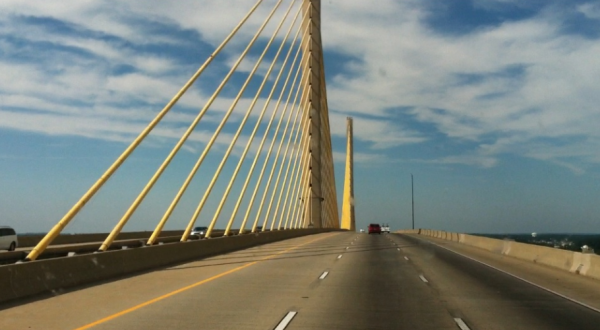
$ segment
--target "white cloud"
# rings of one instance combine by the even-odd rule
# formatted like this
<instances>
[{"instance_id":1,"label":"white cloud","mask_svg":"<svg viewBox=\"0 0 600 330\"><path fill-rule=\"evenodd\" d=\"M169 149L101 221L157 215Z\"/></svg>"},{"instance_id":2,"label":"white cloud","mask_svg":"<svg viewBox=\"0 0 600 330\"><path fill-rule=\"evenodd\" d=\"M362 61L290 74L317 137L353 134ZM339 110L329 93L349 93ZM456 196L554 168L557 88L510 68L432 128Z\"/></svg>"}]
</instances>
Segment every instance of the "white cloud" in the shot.
<instances>
[{"instance_id":1,"label":"white cloud","mask_svg":"<svg viewBox=\"0 0 600 330\"><path fill-rule=\"evenodd\" d=\"M484 157L477 155L459 155L457 156L451 156L445 157L439 160L431 161L431 163L448 164L459 164L476 166L480 167L487 168L495 166L498 162L497 158L489 157Z\"/></svg>"},{"instance_id":2,"label":"white cloud","mask_svg":"<svg viewBox=\"0 0 600 330\"><path fill-rule=\"evenodd\" d=\"M394 161L385 154L377 153L354 152L353 156L353 160L355 165L367 166L388 164ZM338 163L345 164L346 160L346 155L345 151L341 152L334 151L333 156L334 162ZM344 164L340 166L345 166Z\"/></svg>"},{"instance_id":3,"label":"white cloud","mask_svg":"<svg viewBox=\"0 0 600 330\"><path fill-rule=\"evenodd\" d=\"M359 12L354 2L341 6L337 4L324 5L324 39L329 48L355 59L345 74L333 78L328 87L330 106L333 110L380 116L383 121L391 121L386 109L403 108L418 121L432 124L442 133L451 138L482 143L491 136L519 135L519 145L531 143L542 136L565 139L575 135L600 137L597 129L590 124L600 120L597 107L600 101L600 58L598 54L600 43L594 39L562 34L560 27L561 13L545 11L531 18L478 29L466 34L449 36L434 32L422 19L429 14L415 2L381 1L384 12L377 6L363 6ZM497 164L494 155L481 155L446 157L442 162L470 164L487 167ZM475 76L477 80L470 83L457 81L458 74ZM505 153L522 149L513 144L503 149ZM598 150L599 144L591 143L591 150ZM510 72L514 67L521 68L521 72ZM549 158L556 161L559 154ZM523 151L521 156L531 156Z\"/></svg>"},{"instance_id":4,"label":"white cloud","mask_svg":"<svg viewBox=\"0 0 600 330\"><path fill-rule=\"evenodd\" d=\"M578 6L577 5L577 10L583 14L588 18L593 19L600 19L600 4L596 3L588 2L589 3L582 4Z\"/></svg>"},{"instance_id":5,"label":"white cloud","mask_svg":"<svg viewBox=\"0 0 600 330\"><path fill-rule=\"evenodd\" d=\"M480 147L467 153L472 156L445 159L441 161L493 167L497 154L512 153L542 159L522 146L533 146L538 138L564 139L577 135L590 137L587 147L598 151L600 136L594 124L600 119L596 106L600 103L600 43L593 39L560 34L561 13L547 10L531 18L478 29L466 34L450 36L438 33L424 21L429 14L421 1L381 0L376 6L364 1L329 1L322 4L323 41L325 49L351 59L339 74L328 77L328 92L333 136L345 136L345 116L355 116L355 135L357 140L367 142L372 150L431 141L427 132L419 132L404 123L396 122L391 109L400 109L417 121L432 125L448 138L479 143ZM185 68L174 59L149 53L140 53L101 38L68 36L24 23L17 27L10 24L0 25L0 32L33 42L43 42L82 50L98 58L48 58L45 69L34 63L17 63L0 58L0 68L5 78L0 81L1 109L28 108L41 112L52 123L51 114L85 117L113 123L98 130L81 130L75 122L63 121L60 128L51 124L53 134L84 134L100 138L114 138L101 130L113 130L117 140L137 127L129 124L147 122L171 97L192 73L183 74ZM223 1L180 1L110 2L67 0L59 2L6 0L0 3L0 20L31 16L53 18L76 28L118 38L137 45L153 43L179 42L164 35L149 33L137 22L142 19L198 32L204 41L217 46L255 2L251 1L235 6ZM212 92L210 88L193 88L181 101L181 110L167 117L171 124L180 125L194 116ZM233 40L232 47L220 61L226 66L258 27L275 2L267 1ZM231 102L229 93L216 101L206 120L217 123ZM35 114L11 111L4 126L27 130L23 123ZM598 4L590 2L576 8L589 18L598 18ZM115 65L129 65L136 69L133 73L114 75L102 61ZM538 146L546 151L543 160L565 162L557 150L549 145ZM489 9L509 1L478 0L475 4ZM244 98L232 118L238 119L251 100ZM598 156L592 151L590 155L576 157L579 162L598 162ZM283 10L279 11L266 33L272 32ZM255 55L242 63L243 70L248 70ZM0 49L10 50L11 44L1 42ZM127 105L132 102L144 102L153 106ZM76 105L77 100L93 104L87 107ZM29 130L48 131L33 124ZM473 81L462 81L461 77L473 77ZM496 136L497 141L489 142L490 136ZM503 139L516 135L519 139Z\"/></svg>"},{"instance_id":6,"label":"white cloud","mask_svg":"<svg viewBox=\"0 0 600 330\"><path fill-rule=\"evenodd\" d=\"M396 146L423 142L428 139L419 133L405 127L400 123L396 123L390 120L383 118L377 119L367 118L359 116L355 116L353 122L353 134L355 139L361 140L370 143L373 149L384 149ZM331 134L334 136L346 136L346 116L336 112L330 112L330 118Z\"/></svg>"}]
</instances>

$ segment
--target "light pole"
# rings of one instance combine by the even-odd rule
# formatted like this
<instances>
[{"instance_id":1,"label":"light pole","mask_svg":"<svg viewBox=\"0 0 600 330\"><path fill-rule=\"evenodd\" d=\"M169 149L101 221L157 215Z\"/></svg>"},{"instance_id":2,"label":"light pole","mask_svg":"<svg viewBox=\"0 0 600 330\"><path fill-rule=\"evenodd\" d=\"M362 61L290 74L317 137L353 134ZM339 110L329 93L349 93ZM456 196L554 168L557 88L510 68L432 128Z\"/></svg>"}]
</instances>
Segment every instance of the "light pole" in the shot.
<instances>
[{"instance_id":1,"label":"light pole","mask_svg":"<svg viewBox=\"0 0 600 330\"><path fill-rule=\"evenodd\" d=\"M415 229L414 216L414 185L413 174L411 174L411 187L412 205L412 227L413 231Z\"/></svg>"}]
</instances>

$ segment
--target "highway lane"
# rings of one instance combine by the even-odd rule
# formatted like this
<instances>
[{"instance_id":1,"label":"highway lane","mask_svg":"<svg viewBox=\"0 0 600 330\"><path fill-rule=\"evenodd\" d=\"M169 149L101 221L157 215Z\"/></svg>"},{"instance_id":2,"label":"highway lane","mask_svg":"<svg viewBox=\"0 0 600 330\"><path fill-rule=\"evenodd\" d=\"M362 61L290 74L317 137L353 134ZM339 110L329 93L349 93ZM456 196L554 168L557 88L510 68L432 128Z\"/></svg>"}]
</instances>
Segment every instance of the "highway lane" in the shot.
<instances>
[{"instance_id":1,"label":"highway lane","mask_svg":"<svg viewBox=\"0 0 600 330\"><path fill-rule=\"evenodd\" d=\"M281 321L290 320L287 329L459 329L458 319L471 329L597 329L600 322L599 314L436 246L402 235L373 235L350 233L328 233L293 239L180 265L94 286L61 292L54 297L0 310L0 329L275 329Z\"/></svg>"},{"instance_id":2,"label":"highway lane","mask_svg":"<svg viewBox=\"0 0 600 330\"><path fill-rule=\"evenodd\" d=\"M514 277L420 239L401 235L391 235L391 240L401 246L401 252L409 258L409 263L430 280L429 285L452 314L462 319L473 329L598 329L600 322L600 314ZM590 289L594 290L599 286L596 281L590 281ZM530 270L539 266L530 264ZM548 274L553 273L548 269Z\"/></svg>"},{"instance_id":3,"label":"highway lane","mask_svg":"<svg viewBox=\"0 0 600 330\"><path fill-rule=\"evenodd\" d=\"M421 279L417 270L405 261L397 246L388 239L388 235L370 235L362 234L351 244L341 260L331 271L330 275L319 284L319 288L312 294L311 303L301 307L297 316L287 329L458 329L452 317L425 282Z\"/></svg>"},{"instance_id":4,"label":"highway lane","mask_svg":"<svg viewBox=\"0 0 600 330\"><path fill-rule=\"evenodd\" d=\"M343 233L328 233L292 239L184 264L90 287L60 292L54 297L0 310L0 329L78 329L82 328L105 329L199 329L266 329L274 327L288 307L296 305L302 301L304 292L319 275L322 268L330 265L343 250L353 234Z\"/></svg>"}]
</instances>

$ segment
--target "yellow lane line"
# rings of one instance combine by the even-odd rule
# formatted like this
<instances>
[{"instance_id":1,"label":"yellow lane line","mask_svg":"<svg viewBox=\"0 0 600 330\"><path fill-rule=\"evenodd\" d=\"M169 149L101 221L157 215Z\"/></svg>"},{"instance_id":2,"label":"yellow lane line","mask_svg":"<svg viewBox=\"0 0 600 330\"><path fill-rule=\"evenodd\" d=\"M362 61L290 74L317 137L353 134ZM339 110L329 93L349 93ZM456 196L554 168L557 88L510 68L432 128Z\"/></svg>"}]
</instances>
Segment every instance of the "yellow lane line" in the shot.
<instances>
[{"instance_id":1,"label":"yellow lane line","mask_svg":"<svg viewBox=\"0 0 600 330\"><path fill-rule=\"evenodd\" d=\"M284 253L291 251L300 247L322 239L331 237L340 233L336 233L329 235L320 237L304 243L295 246L263 258L257 261L251 262L233 269L224 272L209 278L176 290L132 307L106 317L91 323L75 329L76 330L85 330L127 314L144 307L193 288L238 271L251 266L261 261L267 260Z\"/></svg>"}]
</instances>

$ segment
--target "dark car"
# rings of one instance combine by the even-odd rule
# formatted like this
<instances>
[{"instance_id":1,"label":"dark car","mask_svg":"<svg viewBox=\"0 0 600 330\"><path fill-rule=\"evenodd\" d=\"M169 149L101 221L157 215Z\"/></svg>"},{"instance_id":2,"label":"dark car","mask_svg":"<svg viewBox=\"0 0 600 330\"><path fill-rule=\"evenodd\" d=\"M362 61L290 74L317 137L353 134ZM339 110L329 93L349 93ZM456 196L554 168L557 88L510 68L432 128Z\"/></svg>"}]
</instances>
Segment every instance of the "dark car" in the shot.
<instances>
[{"instance_id":1,"label":"dark car","mask_svg":"<svg viewBox=\"0 0 600 330\"><path fill-rule=\"evenodd\" d=\"M368 228L368 233L370 234L372 233L381 234L381 226L378 224L370 224Z\"/></svg>"}]
</instances>

